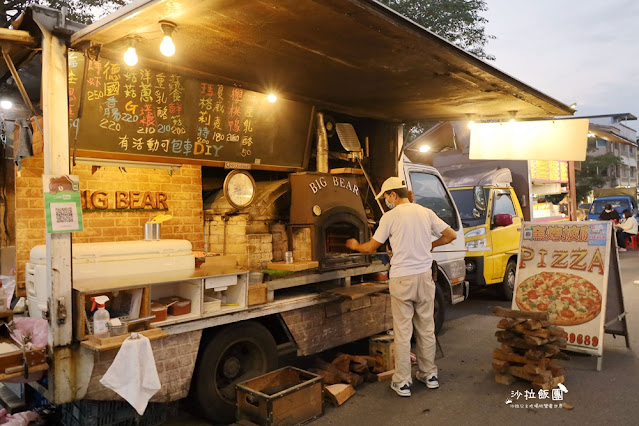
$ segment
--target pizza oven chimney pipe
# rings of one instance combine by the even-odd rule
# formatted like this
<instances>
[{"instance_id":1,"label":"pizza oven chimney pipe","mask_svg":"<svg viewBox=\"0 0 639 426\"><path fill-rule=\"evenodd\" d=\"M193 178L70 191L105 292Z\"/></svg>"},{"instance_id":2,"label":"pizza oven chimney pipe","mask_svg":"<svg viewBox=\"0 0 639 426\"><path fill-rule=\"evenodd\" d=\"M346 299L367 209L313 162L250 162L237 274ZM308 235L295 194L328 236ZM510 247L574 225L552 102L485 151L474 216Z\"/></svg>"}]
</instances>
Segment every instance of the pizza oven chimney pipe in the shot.
<instances>
[{"instance_id":1,"label":"pizza oven chimney pipe","mask_svg":"<svg viewBox=\"0 0 639 426\"><path fill-rule=\"evenodd\" d=\"M318 172L323 173L328 173L328 138L325 126L323 113L319 112L317 114L317 140L316 167Z\"/></svg>"}]
</instances>

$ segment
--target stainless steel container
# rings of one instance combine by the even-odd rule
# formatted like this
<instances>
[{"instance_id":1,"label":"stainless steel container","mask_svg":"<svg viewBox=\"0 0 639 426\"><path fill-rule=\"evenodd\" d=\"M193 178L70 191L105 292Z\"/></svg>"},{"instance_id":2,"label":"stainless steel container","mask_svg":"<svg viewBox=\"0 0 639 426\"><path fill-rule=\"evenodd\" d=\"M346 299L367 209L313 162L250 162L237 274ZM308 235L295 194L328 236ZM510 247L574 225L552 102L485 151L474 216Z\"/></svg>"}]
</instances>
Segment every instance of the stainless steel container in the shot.
<instances>
[{"instance_id":1,"label":"stainless steel container","mask_svg":"<svg viewBox=\"0 0 639 426\"><path fill-rule=\"evenodd\" d=\"M145 240L159 240L160 238L160 233L161 223L155 223L147 222L146 224L145 222L144 232L144 236Z\"/></svg>"}]
</instances>

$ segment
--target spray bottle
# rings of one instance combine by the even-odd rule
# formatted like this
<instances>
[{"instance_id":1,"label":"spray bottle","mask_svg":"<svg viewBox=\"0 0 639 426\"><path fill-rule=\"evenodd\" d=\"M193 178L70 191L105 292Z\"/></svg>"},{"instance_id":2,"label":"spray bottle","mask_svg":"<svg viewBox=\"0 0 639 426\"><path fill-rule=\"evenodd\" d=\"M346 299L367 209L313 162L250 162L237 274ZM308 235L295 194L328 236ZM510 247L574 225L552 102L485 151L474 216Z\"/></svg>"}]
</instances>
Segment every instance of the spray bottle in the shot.
<instances>
[{"instance_id":1,"label":"spray bottle","mask_svg":"<svg viewBox=\"0 0 639 426\"><path fill-rule=\"evenodd\" d=\"M92 309L90 310L94 311L97 305L97 310L93 316L93 329L95 337L109 337L109 332L108 323L110 319L110 314L105 308L105 303L110 299L106 296L102 295L91 298L93 302Z\"/></svg>"}]
</instances>

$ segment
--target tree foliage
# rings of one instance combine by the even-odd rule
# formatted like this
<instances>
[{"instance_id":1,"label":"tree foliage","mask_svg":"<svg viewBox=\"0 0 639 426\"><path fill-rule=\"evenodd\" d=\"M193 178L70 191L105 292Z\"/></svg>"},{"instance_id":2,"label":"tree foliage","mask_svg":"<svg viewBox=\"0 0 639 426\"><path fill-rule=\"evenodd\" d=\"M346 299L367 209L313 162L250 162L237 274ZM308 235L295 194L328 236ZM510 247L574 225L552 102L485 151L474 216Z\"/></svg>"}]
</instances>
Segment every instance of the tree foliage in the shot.
<instances>
[{"instance_id":1,"label":"tree foliage","mask_svg":"<svg viewBox=\"0 0 639 426\"><path fill-rule=\"evenodd\" d=\"M622 163L621 159L611 152L601 155L595 155L587 154L586 159L581 165L581 171L575 172L576 182L576 192L578 201L583 200L591 190L603 187L610 182L614 177L608 176L608 169L619 167ZM595 149L589 149L590 153Z\"/></svg>"},{"instance_id":2,"label":"tree foliage","mask_svg":"<svg viewBox=\"0 0 639 426\"><path fill-rule=\"evenodd\" d=\"M459 47L483 59L494 60L494 56L488 54L483 50L489 40L496 37L485 33L485 24L489 21L480 14L488 10L485 0L378 0L402 15L412 20Z\"/></svg>"},{"instance_id":3,"label":"tree foliage","mask_svg":"<svg viewBox=\"0 0 639 426\"><path fill-rule=\"evenodd\" d=\"M4 0L1 9L3 17L2 27L8 27L15 18L27 7L34 4L49 7L60 10L63 6L68 8L68 18L77 22L88 24L130 2L132 0Z\"/></svg>"}]
</instances>

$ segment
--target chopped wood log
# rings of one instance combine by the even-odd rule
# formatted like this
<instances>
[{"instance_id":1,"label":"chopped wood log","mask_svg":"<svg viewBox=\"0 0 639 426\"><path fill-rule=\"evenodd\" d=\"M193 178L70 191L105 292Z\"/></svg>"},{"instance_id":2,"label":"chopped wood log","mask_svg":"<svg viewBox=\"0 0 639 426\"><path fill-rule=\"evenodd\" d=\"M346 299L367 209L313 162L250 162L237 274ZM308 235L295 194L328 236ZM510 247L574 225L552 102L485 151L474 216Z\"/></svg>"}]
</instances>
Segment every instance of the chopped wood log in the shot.
<instances>
[{"instance_id":1,"label":"chopped wood log","mask_svg":"<svg viewBox=\"0 0 639 426\"><path fill-rule=\"evenodd\" d=\"M545 359L534 360L523 356L512 353L504 353L498 349L494 349L493 354L493 358L497 360L512 362L521 364L525 364L540 365L547 366L550 362L549 360Z\"/></svg>"},{"instance_id":2,"label":"chopped wood log","mask_svg":"<svg viewBox=\"0 0 639 426\"><path fill-rule=\"evenodd\" d=\"M532 382L543 383L553 380L552 375L550 371L544 371L538 374L531 374L524 371L524 367L510 366L508 369L508 373L512 375L526 380Z\"/></svg>"},{"instance_id":3,"label":"chopped wood log","mask_svg":"<svg viewBox=\"0 0 639 426\"><path fill-rule=\"evenodd\" d=\"M355 373L359 374L363 374L369 372L369 368L367 362L365 361L362 363L357 363L351 362L350 366L350 370Z\"/></svg>"},{"instance_id":4,"label":"chopped wood log","mask_svg":"<svg viewBox=\"0 0 639 426\"><path fill-rule=\"evenodd\" d=\"M559 377L554 377L551 379L547 381L541 382L532 382L533 390L538 391L539 389L550 390L557 386L560 383L564 383L566 377L562 376L557 376Z\"/></svg>"},{"instance_id":5,"label":"chopped wood log","mask_svg":"<svg viewBox=\"0 0 639 426\"><path fill-rule=\"evenodd\" d=\"M554 359L565 360L570 360L570 356L563 352L560 352L556 354L551 356L550 358Z\"/></svg>"},{"instance_id":6,"label":"chopped wood log","mask_svg":"<svg viewBox=\"0 0 639 426\"><path fill-rule=\"evenodd\" d=\"M542 320L541 322L541 326L545 328L550 326L554 324L551 321L547 320Z\"/></svg>"},{"instance_id":7,"label":"chopped wood log","mask_svg":"<svg viewBox=\"0 0 639 426\"><path fill-rule=\"evenodd\" d=\"M528 335L524 335L524 341L529 344L533 346L540 346L545 344L548 343L548 339L540 337L532 336Z\"/></svg>"},{"instance_id":8,"label":"chopped wood log","mask_svg":"<svg viewBox=\"0 0 639 426\"><path fill-rule=\"evenodd\" d=\"M501 360L493 360L492 362L492 366L494 370L500 373L505 373L507 372L510 365L507 361Z\"/></svg>"},{"instance_id":9,"label":"chopped wood log","mask_svg":"<svg viewBox=\"0 0 639 426\"><path fill-rule=\"evenodd\" d=\"M394 368L393 370L391 370L377 374L378 380L379 381L383 381L390 380L395 372Z\"/></svg>"},{"instance_id":10,"label":"chopped wood log","mask_svg":"<svg viewBox=\"0 0 639 426\"><path fill-rule=\"evenodd\" d=\"M339 370L344 372L347 373L350 371L350 366L351 360L350 356L346 354L341 353L330 363L333 365L339 369Z\"/></svg>"},{"instance_id":11,"label":"chopped wood log","mask_svg":"<svg viewBox=\"0 0 639 426\"><path fill-rule=\"evenodd\" d=\"M335 374L318 368L309 368L308 371L321 376L323 378L325 386L326 385L330 385L334 384L339 383L341 382L340 378Z\"/></svg>"},{"instance_id":12,"label":"chopped wood log","mask_svg":"<svg viewBox=\"0 0 639 426\"><path fill-rule=\"evenodd\" d=\"M536 344L531 344L527 342L523 338L519 338L505 339L498 336L498 342L503 343L516 348L527 349L534 349L538 347Z\"/></svg>"},{"instance_id":13,"label":"chopped wood log","mask_svg":"<svg viewBox=\"0 0 639 426\"><path fill-rule=\"evenodd\" d=\"M516 325L510 329L510 331L514 331L525 335L533 336L548 339L551 335L550 331L542 328L538 329L531 330L527 329L522 325Z\"/></svg>"},{"instance_id":14,"label":"chopped wood log","mask_svg":"<svg viewBox=\"0 0 639 426\"><path fill-rule=\"evenodd\" d=\"M345 372L342 371L334 365L325 362L320 359L316 359L316 365L322 370L335 374L339 378L339 382L347 383L353 385L351 386L356 387L362 383L363 383L363 378L355 373Z\"/></svg>"},{"instance_id":15,"label":"chopped wood log","mask_svg":"<svg viewBox=\"0 0 639 426\"><path fill-rule=\"evenodd\" d=\"M536 364L527 364L523 366L524 371L531 374L540 374L544 372L545 371L551 371L547 369L549 361L548 359L541 360L546 362L535 365Z\"/></svg>"},{"instance_id":16,"label":"chopped wood log","mask_svg":"<svg viewBox=\"0 0 639 426\"><path fill-rule=\"evenodd\" d=\"M541 328L542 326L540 321L531 319L527 319L522 325L523 327L524 328L528 330L536 330Z\"/></svg>"},{"instance_id":17,"label":"chopped wood log","mask_svg":"<svg viewBox=\"0 0 639 426\"><path fill-rule=\"evenodd\" d=\"M514 352L512 347L506 344L501 344L501 348L500 350L504 353L512 353Z\"/></svg>"},{"instance_id":18,"label":"chopped wood log","mask_svg":"<svg viewBox=\"0 0 639 426\"><path fill-rule=\"evenodd\" d=\"M368 367L374 367L376 364L381 363L381 356L373 357L373 356L351 355L350 357L352 362L359 363L366 362L368 365Z\"/></svg>"},{"instance_id":19,"label":"chopped wood log","mask_svg":"<svg viewBox=\"0 0 639 426\"><path fill-rule=\"evenodd\" d=\"M505 330L495 331L495 336L502 339L506 340L509 339L513 339L520 336L518 334L511 331Z\"/></svg>"},{"instance_id":20,"label":"chopped wood log","mask_svg":"<svg viewBox=\"0 0 639 426\"><path fill-rule=\"evenodd\" d=\"M355 394L355 390L351 385L347 384L332 384L334 385L324 386L324 396L332 403L336 406L340 406L353 395Z\"/></svg>"},{"instance_id":21,"label":"chopped wood log","mask_svg":"<svg viewBox=\"0 0 639 426\"><path fill-rule=\"evenodd\" d=\"M523 319L509 318L503 318L498 322L497 327L501 329L509 329L525 321L527 321Z\"/></svg>"},{"instance_id":22,"label":"chopped wood log","mask_svg":"<svg viewBox=\"0 0 639 426\"><path fill-rule=\"evenodd\" d=\"M559 336L563 336L565 332L565 331L562 327L554 325L549 325L546 329L553 335Z\"/></svg>"},{"instance_id":23,"label":"chopped wood log","mask_svg":"<svg viewBox=\"0 0 639 426\"><path fill-rule=\"evenodd\" d=\"M563 337L558 337L558 338L550 340L549 339L549 343L550 343L557 346L561 348L565 348L567 344L567 340Z\"/></svg>"},{"instance_id":24,"label":"chopped wood log","mask_svg":"<svg viewBox=\"0 0 639 426\"><path fill-rule=\"evenodd\" d=\"M544 358L546 356L544 351L540 350L531 349L526 352L524 356L529 359L534 360L540 360Z\"/></svg>"},{"instance_id":25,"label":"chopped wood log","mask_svg":"<svg viewBox=\"0 0 639 426\"><path fill-rule=\"evenodd\" d=\"M553 362L549 366L549 368L554 378L555 377L564 376L564 368L560 365Z\"/></svg>"},{"instance_id":26,"label":"chopped wood log","mask_svg":"<svg viewBox=\"0 0 639 426\"><path fill-rule=\"evenodd\" d=\"M493 308L494 315L507 318L525 319L544 320L548 321L548 312L541 312L521 311L508 309L497 306Z\"/></svg>"},{"instance_id":27,"label":"chopped wood log","mask_svg":"<svg viewBox=\"0 0 639 426\"><path fill-rule=\"evenodd\" d=\"M378 381L378 375L373 373L369 371L366 371L362 376L365 382L369 383Z\"/></svg>"},{"instance_id":28,"label":"chopped wood log","mask_svg":"<svg viewBox=\"0 0 639 426\"><path fill-rule=\"evenodd\" d=\"M496 375L495 373L495 382L501 384L508 385L512 385L516 380L516 378L509 374L501 374L497 373Z\"/></svg>"},{"instance_id":29,"label":"chopped wood log","mask_svg":"<svg viewBox=\"0 0 639 426\"><path fill-rule=\"evenodd\" d=\"M546 344L539 348L544 351L547 357L549 357L561 352L561 348L559 346L551 344Z\"/></svg>"}]
</instances>

